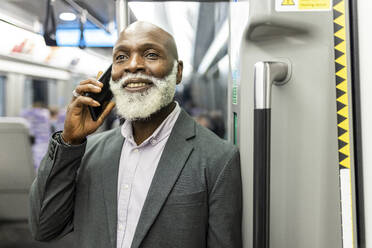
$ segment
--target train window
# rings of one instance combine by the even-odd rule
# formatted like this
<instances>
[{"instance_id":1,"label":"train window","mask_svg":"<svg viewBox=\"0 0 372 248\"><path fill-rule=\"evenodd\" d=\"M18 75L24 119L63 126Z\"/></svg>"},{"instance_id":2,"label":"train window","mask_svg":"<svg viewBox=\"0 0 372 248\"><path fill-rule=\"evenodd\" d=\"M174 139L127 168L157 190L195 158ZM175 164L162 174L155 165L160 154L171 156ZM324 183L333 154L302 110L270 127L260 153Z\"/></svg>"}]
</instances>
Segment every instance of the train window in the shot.
<instances>
[{"instance_id":1,"label":"train window","mask_svg":"<svg viewBox=\"0 0 372 248\"><path fill-rule=\"evenodd\" d=\"M42 103L43 105L47 105L48 103L48 88L47 81L45 80L33 79L32 81L33 99L33 103Z\"/></svg>"},{"instance_id":2,"label":"train window","mask_svg":"<svg viewBox=\"0 0 372 248\"><path fill-rule=\"evenodd\" d=\"M4 76L0 76L0 116L4 116L5 114L5 78Z\"/></svg>"},{"instance_id":3,"label":"train window","mask_svg":"<svg viewBox=\"0 0 372 248\"><path fill-rule=\"evenodd\" d=\"M26 78L24 84L24 91L23 108L26 109L34 105L46 107L49 106L58 106L58 93L57 84L56 80L52 79L27 78Z\"/></svg>"}]
</instances>

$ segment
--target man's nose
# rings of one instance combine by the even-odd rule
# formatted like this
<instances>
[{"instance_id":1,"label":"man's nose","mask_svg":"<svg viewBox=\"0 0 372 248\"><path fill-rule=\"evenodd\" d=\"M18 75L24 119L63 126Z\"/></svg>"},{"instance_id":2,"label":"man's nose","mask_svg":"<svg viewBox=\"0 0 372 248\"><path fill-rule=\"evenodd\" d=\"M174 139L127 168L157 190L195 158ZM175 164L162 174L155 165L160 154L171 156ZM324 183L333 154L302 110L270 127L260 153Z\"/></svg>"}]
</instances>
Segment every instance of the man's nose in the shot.
<instances>
[{"instance_id":1,"label":"man's nose","mask_svg":"<svg viewBox=\"0 0 372 248\"><path fill-rule=\"evenodd\" d=\"M127 73L131 73L144 72L145 70L144 61L141 56L135 54L131 56L130 55L129 61L127 61L125 69L126 74Z\"/></svg>"}]
</instances>

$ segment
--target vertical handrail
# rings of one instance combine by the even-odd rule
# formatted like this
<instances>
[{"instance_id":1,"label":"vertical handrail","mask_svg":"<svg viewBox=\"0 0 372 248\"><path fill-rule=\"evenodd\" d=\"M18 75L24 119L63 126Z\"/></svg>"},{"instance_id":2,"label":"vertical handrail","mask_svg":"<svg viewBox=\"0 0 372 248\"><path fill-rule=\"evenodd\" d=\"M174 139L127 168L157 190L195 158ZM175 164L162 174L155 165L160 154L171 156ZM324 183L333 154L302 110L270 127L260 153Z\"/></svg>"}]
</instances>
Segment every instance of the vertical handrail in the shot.
<instances>
[{"instance_id":1,"label":"vertical handrail","mask_svg":"<svg viewBox=\"0 0 372 248\"><path fill-rule=\"evenodd\" d=\"M116 16L117 30L118 36L119 38L120 33L128 26L129 20L128 4L128 0L116 0L115 4Z\"/></svg>"},{"instance_id":2,"label":"vertical handrail","mask_svg":"<svg viewBox=\"0 0 372 248\"><path fill-rule=\"evenodd\" d=\"M289 80L290 72L290 68L288 63L276 61L263 61L255 64L254 85L254 178L253 201L253 248L270 248L270 148L271 144L270 140L271 118L271 90L272 84L280 85L284 84Z\"/></svg>"},{"instance_id":3,"label":"vertical handrail","mask_svg":"<svg viewBox=\"0 0 372 248\"><path fill-rule=\"evenodd\" d=\"M254 215L253 219L254 229L254 237L253 235L254 248L269 248L270 216L270 121L271 109L255 109L254 112L254 181Z\"/></svg>"}]
</instances>

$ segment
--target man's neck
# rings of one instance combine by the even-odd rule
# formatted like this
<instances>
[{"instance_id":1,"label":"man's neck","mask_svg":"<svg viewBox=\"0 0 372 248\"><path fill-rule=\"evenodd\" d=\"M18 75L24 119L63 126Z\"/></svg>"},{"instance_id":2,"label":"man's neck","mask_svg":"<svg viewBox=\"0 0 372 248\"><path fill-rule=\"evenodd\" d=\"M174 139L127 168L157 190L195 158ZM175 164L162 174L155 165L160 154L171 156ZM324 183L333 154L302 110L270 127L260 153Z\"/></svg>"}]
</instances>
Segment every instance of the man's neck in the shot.
<instances>
[{"instance_id":1,"label":"man's neck","mask_svg":"<svg viewBox=\"0 0 372 248\"><path fill-rule=\"evenodd\" d=\"M156 113L150 116L148 119L142 120L133 121L132 123L133 131L133 136L135 141L137 145L139 145L154 133L154 132L161 124L174 109L176 106L176 102L172 102L166 106Z\"/></svg>"}]
</instances>

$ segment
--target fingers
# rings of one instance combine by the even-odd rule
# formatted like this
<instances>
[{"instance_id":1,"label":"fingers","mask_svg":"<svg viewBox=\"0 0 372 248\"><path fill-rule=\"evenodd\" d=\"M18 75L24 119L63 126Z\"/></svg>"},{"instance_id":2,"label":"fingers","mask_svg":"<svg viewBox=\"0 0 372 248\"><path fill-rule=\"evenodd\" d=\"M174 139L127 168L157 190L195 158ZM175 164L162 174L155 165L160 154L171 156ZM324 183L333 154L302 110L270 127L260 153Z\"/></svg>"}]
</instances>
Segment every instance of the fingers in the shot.
<instances>
[{"instance_id":1,"label":"fingers","mask_svg":"<svg viewBox=\"0 0 372 248\"><path fill-rule=\"evenodd\" d=\"M100 82L95 79L91 78L92 79L87 79L80 82L80 85L92 84L96 86L101 87L103 86L103 83Z\"/></svg>"},{"instance_id":2,"label":"fingers","mask_svg":"<svg viewBox=\"0 0 372 248\"><path fill-rule=\"evenodd\" d=\"M101 75L102 75L102 71L99 71L97 75L97 79L94 79L92 78L81 81L79 85L76 87L74 91L81 96L75 96L76 94L72 97L71 103L74 103L74 106L81 107L79 106L86 105L96 107L101 105L98 102L89 97L84 96L84 94L88 92L93 93L97 93L101 92L101 88L103 87L103 83L102 83L97 80Z\"/></svg>"},{"instance_id":3,"label":"fingers","mask_svg":"<svg viewBox=\"0 0 372 248\"><path fill-rule=\"evenodd\" d=\"M107 105L104 110L100 116L97 121L99 124L100 125L111 111L115 106L115 103L111 101L107 104Z\"/></svg>"},{"instance_id":4,"label":"fingers","mask_svg":"<svg viewBox=\"0 0 372 248\"><path fill-rule=\"evenodd\" d=\"M82 95L87 92L98 93L101 91L101 87L91 84L87 84L81 85L82 84L78 85L75 89L75 90L78 94Z\"/></svg>"},{"instance_id":5,"label":"fingers","mask_svg":"<svg viewBox=\"0 0 372 248\"><path fill-rule=\"evenodd\" d=\"M99 71L96 78L95 79L93 78L87 79L80 82L80 85L93 84L91 85L97 86L101 88L102 88L103 84L104 83L99 82L98 80L101 76L104 73L101 71Z\"/></svg>"},{"instance_id":6,"label":"fingers","mask_svg":"<svg viewBox=\"0 0 372 248\"><path fill-rule=\"evenodd\" d=\"M102 87L103 87L103 83L100 82L95 79L91 78L80 82L80 84L75 88L75 92L79 94L79 95L83 95L87 92L98 93L100 92ZM78 97L73 96L72 101L73 101ZM98 77L103 73L101 72L99 72L97 76Z\"/></svg>"},{"instance_id":7,"label":"fingers","mask_svg":"<svg viewBox=\"0 0 372 248\"><path fill-rule=\"evenodd\" d=\"M80 96L78 97L77 97L73 104L73 107L79 107L85 105L89 106L96 107L100 106L100 103L96 101L89 97L84 96Z\"/></svg>"}]
</instances>

